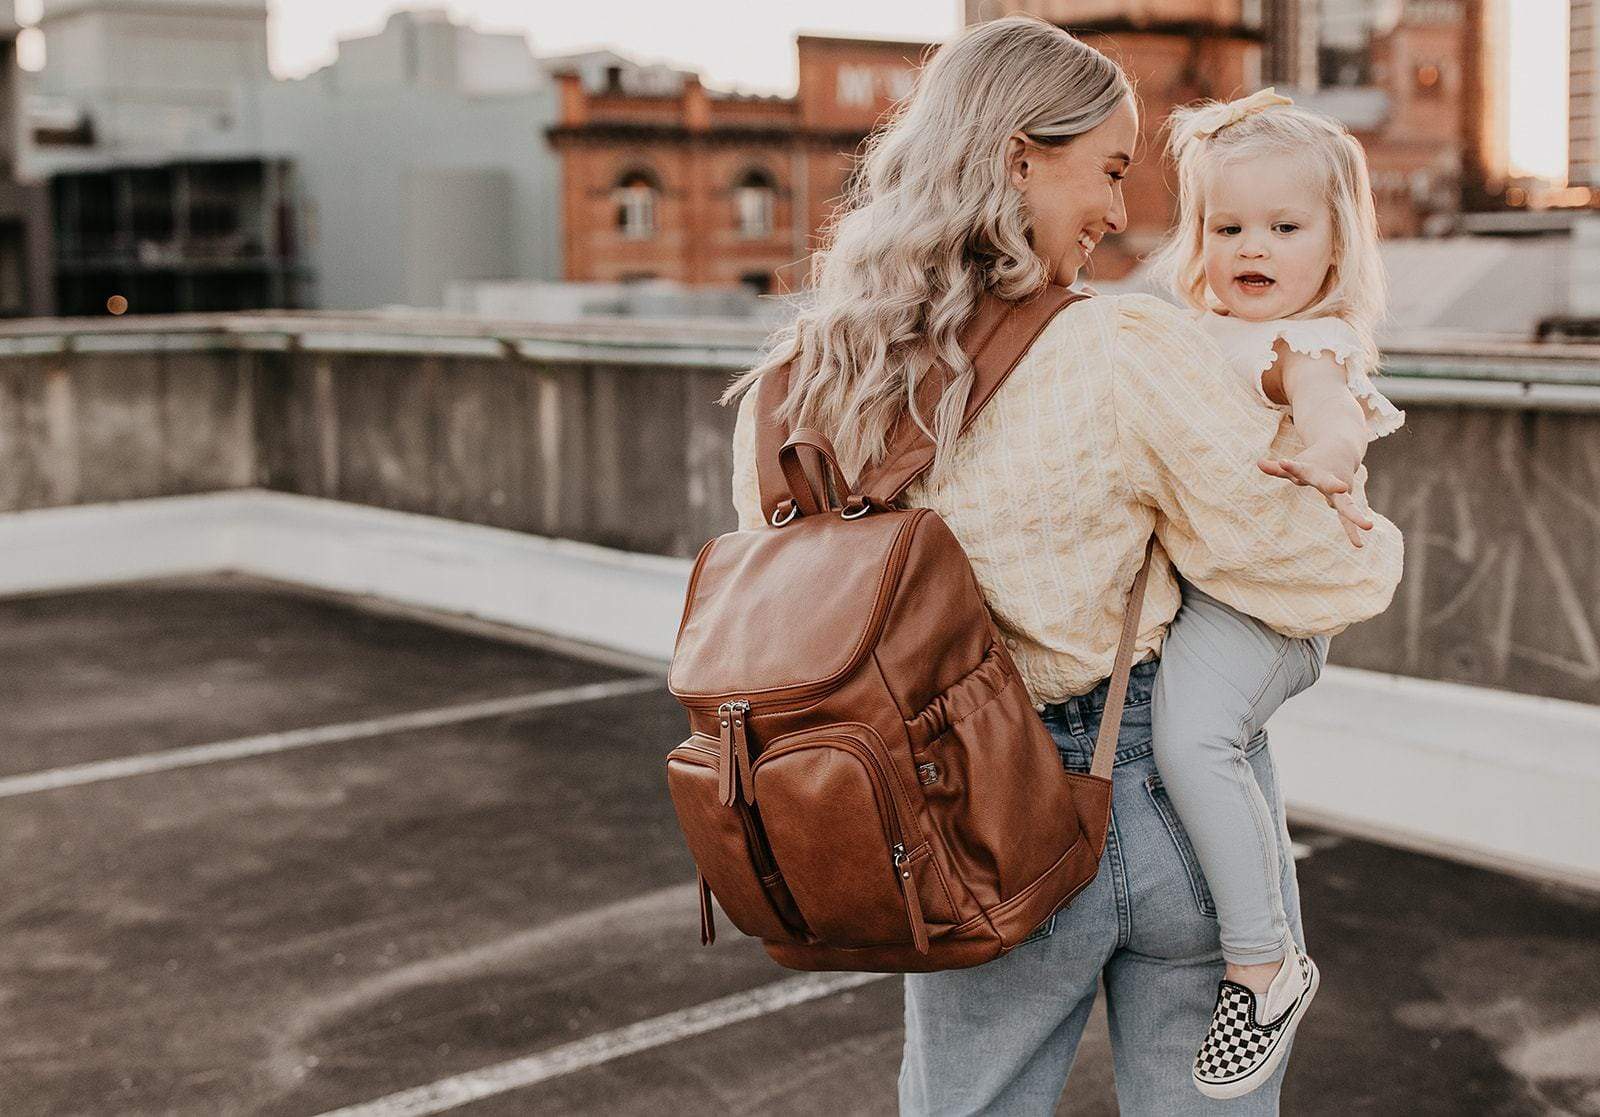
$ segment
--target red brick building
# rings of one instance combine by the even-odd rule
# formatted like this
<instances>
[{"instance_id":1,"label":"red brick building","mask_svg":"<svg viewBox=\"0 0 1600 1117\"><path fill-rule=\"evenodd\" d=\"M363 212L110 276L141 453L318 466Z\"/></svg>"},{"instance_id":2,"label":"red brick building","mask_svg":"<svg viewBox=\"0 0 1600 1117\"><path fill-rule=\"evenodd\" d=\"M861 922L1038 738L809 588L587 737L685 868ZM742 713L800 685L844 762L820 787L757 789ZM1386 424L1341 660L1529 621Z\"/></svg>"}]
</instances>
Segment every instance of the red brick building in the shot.
<instances>
[{"instance_id":1,"label":"red brick building","mask_svg":"<svg viewBox=\"0 0 1600 1117\"><path fill-rule=\"evenodd\" d=\"M1465 185L1469 194L1482 195L1494 161L1493 110L1485 76L1492 60L1485 50L1484 0L1404 0L1395 25L1371 41L1371 86L1311 93L1294 91L1299 101L1342 120L1366 147L1382 233L1387 237L1418 236L1430 215L1459 210ZM968 23L1013 13L1032 13L1069 29L1118 60L1135 79L1143 111L1142 142L1147 160L1163 143L1158 130L1173 107L1198 98L1230 99L1261 87L1261 48L1271 30L1246 17L1243 0L965 0ZM1157 175L1152 160L1129 180L1130 232L1119 240L1123 258L1110 255L1111 240L1096 253L1099 273L1115 279L1129 264L1128 256L1145 253L1172 221L1175 205L1170 168Z\"/></svg>"},{"instance_id":2,"label":"red brick building","mask_svg":"<svg viewBox=\"0 0 1600 1117\"><path fill-rule=\"evenodd\" d=\"M1489 110L1485 93L1482 52L1473 48L1472 32L1480 27L1475 17L1482 0L1407 0L1396 27L1372 41L1373 85L1386 99L1384 117L1375 127L1364 129L1351 122L1351 128L1367 152L1382 233L1387 237L1419 236L1429 215L1458 213L1465 189L1476 196L1487 192L1483 162Z\"/></svg>"},{"instance_id":3,"label":"red brick building","mask_svg":"<svg viewBox=\"0 0 1600 1117\"><path fill-rule=\"evenodd\" d=\"M764 291L801 287L815 239L842 194L859 144L886 109L910 90L915 71L930 44L805 36L798 38L799 82L795 98L738 96L707 90L690 74L675 93L650 96L626 92L620 79L592 92L577 74L558 74L562 98L560 122L550 130L550 139L563 161L565 279L572 281L672 280L690 286L728 287L743 284Z\"/></svg>"},{"instance_id":4,"label":"red brick building","mask_svg":"<svg viewBox=\"0 0 1600 1117\"><path fill-rule=\"evenodd\" d=\"M841 194L862 140L892 102L907 93L930 44L805 36L798 38L799 82L795 98L734 96L705 90L691 74L671 93L627 92L620 78L601 90L589 89L576 74L561 75L562 120L549 134L564 163L565 278L572 281L672 280L690 286L795 289L804 284L810 255ZM1366 146L1384 236L1415 236L1431 214L1458 210L1464 181L1481 161L1486 99L1481 52L1472 49L1484 0L1405 0L1398 22L1371 43L1372 86L1296 94L1304 103L1342 119ZM1100 246L1087 278L1119 279L1159 242L1174 217L1176 183L1161 159L1162 127L1172 107L1202 98L1232 99L1260 88L1264 32L1259 20L1247 19L1243 0L965 0L968 22L1026 12L1062 25L1116 59L1134 76L1142 109L1140 171L1128 179L1129 230Z\"/></svg>"}]
</instances>

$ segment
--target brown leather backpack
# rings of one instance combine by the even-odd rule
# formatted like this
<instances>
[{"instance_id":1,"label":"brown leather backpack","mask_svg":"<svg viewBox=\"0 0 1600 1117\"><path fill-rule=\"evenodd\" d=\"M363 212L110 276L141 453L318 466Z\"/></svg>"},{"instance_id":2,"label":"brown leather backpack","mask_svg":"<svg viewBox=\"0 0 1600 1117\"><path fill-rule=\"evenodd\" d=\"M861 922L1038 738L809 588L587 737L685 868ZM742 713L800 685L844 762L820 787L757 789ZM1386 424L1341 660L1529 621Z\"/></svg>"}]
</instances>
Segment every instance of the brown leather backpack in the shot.
<instances>
[{"instance_id":1,"label":"brown leather backpack","mask_svg":"<svg viewBox=\"0 0 1600 1117\"><path fill-rule=\"evenodd\" d=\"M668 684L688 712L692 735L667 756L667 779L679 821L699 871L703 944L714 941L711 893L740 931L759 938L777 963L801 970L931 971L977 965L1016 946L1094 878L1106 840L1112 763L1149 559L1134 582L1090 774L1067 774L983 600L969 560L942 518L930 509L895 509L894 500L932 463L933 444L906 415L891 433L885 457L853 486L841 475L829 439L805 428L787 436L773 416L788 387L786 367L764 376L758 386L758 473L766 525L720 536L703 547L693 567ZM977 372L963 420L964 431L1053 316L1081 296L1055 286L1020 304L987 299L962 339ZM807 474L802 449L829 475L841 507ZM931 376L923 386L926 415L944 386Z\"/></svg>"}]
</instances>

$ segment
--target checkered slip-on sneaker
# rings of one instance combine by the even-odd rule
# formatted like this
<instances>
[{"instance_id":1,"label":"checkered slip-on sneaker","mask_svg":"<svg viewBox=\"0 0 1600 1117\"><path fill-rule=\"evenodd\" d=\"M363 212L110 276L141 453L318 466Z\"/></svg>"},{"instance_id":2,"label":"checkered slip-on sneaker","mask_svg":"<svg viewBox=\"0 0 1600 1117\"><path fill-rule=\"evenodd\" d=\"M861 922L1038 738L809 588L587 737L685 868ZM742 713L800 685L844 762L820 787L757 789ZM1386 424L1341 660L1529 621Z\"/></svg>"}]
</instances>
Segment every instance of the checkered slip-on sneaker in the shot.
<instances>
[{"instance_id":1,"label":"checkered slip-on sneaker","mask_svg":"<svg viewBox=\"0 0 1600 1117\"><path fill-rule=\"evenodd\" d=\"M1320 979L1316 965L1296 948L1264 997L1265 1006L1285 1005L1268 1023L1259 1019L1256 994L1245 986L1226 980L1219 982L1218 997L1210 1027L1194 1061L1193 1078L1199 1092L1211 1098L1228 1099L1239 1097L1257 1088L1271 1076L1283 1058L1296 1027L1317 991Z\"/></svg>"}]
</instances>

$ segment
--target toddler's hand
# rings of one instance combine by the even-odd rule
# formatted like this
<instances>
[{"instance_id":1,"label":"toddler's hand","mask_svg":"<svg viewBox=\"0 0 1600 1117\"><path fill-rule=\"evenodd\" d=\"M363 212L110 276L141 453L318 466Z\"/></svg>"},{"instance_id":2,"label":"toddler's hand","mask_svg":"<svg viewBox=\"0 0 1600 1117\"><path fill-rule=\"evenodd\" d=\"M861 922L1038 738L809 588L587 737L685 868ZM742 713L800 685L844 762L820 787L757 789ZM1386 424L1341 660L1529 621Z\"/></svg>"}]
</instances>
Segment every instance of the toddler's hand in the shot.
<instances>
[{"instance_id":1,"label":"toddler's hand","mask_svg":"<svg viewBox=\"0 0 1600 1117\"><path fill-rule=\"evenodd\" d=\"M1347 450L1329 443L1311 445L1293 459L1261 459L1257 466L1264 472L1300 485L1315 488L1323 494L1326 501L1339 515L1347 537L1355 547L1363 547L1362 533L1372 529L1374 524L1369 515L1361 509L1351 495L1352 482L1360 459L1352 460Z\"/></svg>"}]
</instances>

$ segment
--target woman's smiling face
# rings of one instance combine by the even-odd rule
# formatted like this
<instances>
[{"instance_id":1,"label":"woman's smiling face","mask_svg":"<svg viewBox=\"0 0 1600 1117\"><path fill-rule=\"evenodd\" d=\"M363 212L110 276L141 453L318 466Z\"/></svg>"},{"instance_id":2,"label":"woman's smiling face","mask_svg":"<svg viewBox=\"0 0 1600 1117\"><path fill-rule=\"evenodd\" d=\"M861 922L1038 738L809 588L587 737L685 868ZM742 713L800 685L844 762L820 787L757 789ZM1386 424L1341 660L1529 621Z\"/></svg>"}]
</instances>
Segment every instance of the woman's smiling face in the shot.
<instances>
[{"instance_id":1,"label":"woman's smiling face","mask_svg":"<svg viewBox=\"0 0 1600 1117\"><path fill-rule=\"evenodd\" d=\"M1125 98L1104 122L1060 145L1025 144L1020 137L1012 137L1007 150L1012 182L1026 199L1031 227L1030 243L1056 284L1070 285L1105 235L1122 231L1128 219L1121 186L1138 136L1138 116L1132 101Z\"/></svg>"},{"instance_id":2,"label":"woman's smiling face","mask_svg":"<svg viewBox=\"0 0 1600 1117\"><path fill-rule=\"evenodd\" d=\"M1232 161L1212 168L1206 179L1204 193L1203 261L1207 286L1232 316L1254 322L1288 317L1310 305L1321 292L1333 261L1333 221L1322 187L1291 154L1276 154Z\"/></svg>"}]
</instances>

